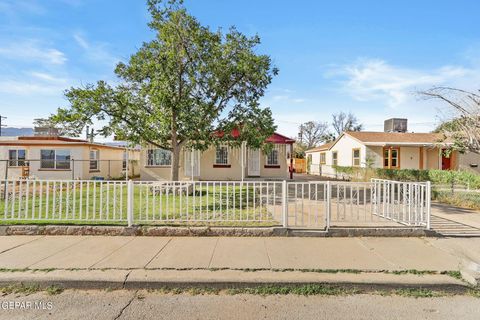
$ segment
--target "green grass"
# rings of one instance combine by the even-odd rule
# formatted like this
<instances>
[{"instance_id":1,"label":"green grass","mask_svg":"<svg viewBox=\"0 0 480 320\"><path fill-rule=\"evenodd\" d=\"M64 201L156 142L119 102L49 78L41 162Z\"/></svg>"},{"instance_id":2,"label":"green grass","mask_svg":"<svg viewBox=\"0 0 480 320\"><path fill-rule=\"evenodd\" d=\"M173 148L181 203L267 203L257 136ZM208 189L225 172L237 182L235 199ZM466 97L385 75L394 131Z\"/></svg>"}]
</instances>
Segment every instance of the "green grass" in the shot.
<instances>
[{"instance_id":1,"label":"green grass","mask_svg":"<svg viewBox=\"0 0 480 320\"><path fill-rule=\"evenodd\" d=\"M3 287L0 287L0 292L5 295L8 294L19 294L28 295L39 292L43 291L50 295L57 295L63 292L65 290L58 286L52 285L47 287L43 289L37 284L31 284L17 283L19 284L14 284Z\"/></svg>"},{"instance_id":2,"label":"green grass","mask_svg":"<svg viewBox=\"0 0 480 320\"><path fill-rule=\"evenodd\" d=\"M147 185L135 185L133 197L134 205L134 223L142 225L161 224L170 224L175 225L188 223L194 221L199 225L216 224L231 226L248 224L255 225L277 225L272 214L272 209L268 210L265 204L266 196L262 196L259 188L255 189L251 186L232 185L228 186L196 186L195 190L190 189L190 194L179 195ZM66 183L49 184L49 191L47 196L47 187L44 182L41 190L38 184L33 193L35 182L31 182L27 185L24 181L21 185L16 185L14 194L12 184L9 184L10 201L6 202L3 198L3 190L0 196L0 224L20 224L27 223L46 224L65 223L74 224L125 225L127 208L127 185L106 186L98 182L77 182L68 188ZM273 207L273 199L269 199L270 207ZM29 195L28 202L25 194ZM15 195L15 202L11 199Z\"/></svg>"},{"instance_id":3,"label":"green grass","mask_svg":"<svg viewBox=\"0 0 480 320\"><path fill-rule=\"evenodd\" d=\"M449 294L443 291L427 289L423 288L403 288L401 289L396 289L391 291L390 294L404 297L425 298L431 298L444 296L449 295Z\"/></svg>"},{"instance_id":4,"label":"green grass","mask_svg":"<svg viewBox=\"0 0 480 320\"><path fill-rule=\"evenodd\" d=\"M443 271L445 272L441 272L441 274L444 274L456 279L461 280L463 279L462 275L460 271Z\"/></svg>"},{"instance_id":5,"label":"green grass","mask_svg":"<svg viewBox=\"0 0 480 320\"><path fill-rule=\"evenodd\" d=\"M61 294L64 290L63 288L58 286L53 285L48 287L45 290L47 294L52 295L56 295Z\"/></svg>"},{"instance_id":6,"label":"green grass","mask_svg":"<svg viewBox=\"0 0 480 320\"><path fill-rule=\"evenodd\" d=\"M261 286L250 288L227 289L227 294L233 294L231 295L239 294L268 295L286 295L288 294L310 296L313 295L347 295L356 294L360 292L359 290L352 288L347 288L341 287L322 284L307 284L309 285L291 286L285 286L271 285Z\"/></svg>"},{"instance_id":7,"label":"green grass","mask_svg":"<svg viewBox=\"0 0 480 320\"><path fill-rule=\"evenodd\" d=\"M28 284L18 283L20 284L15 284L3 287L0 287L0 291L4 294L23 294L27 295L35 293L42 290L40 288L37 284Z\"/></svg>"},{"instance_id":8,"label":"green grass","mask_svg":"<svg viewBox=\"0 0 480 320\"><path fill-rule=\"evenodd\" d=\"M480 210L480 193L474 191L468 192L470 191L455 191L453 194L451 191L443 190L432 190L432 198L440 202L464 208L472 209L476 210Z\"/></svg>"},{"instance_id":9,"label":"green grass","mask_svg":"<svg viewBox=\"0 0 480 320\"><path fill-rule=\"evenodd\" d=\"M339 285L317 284L307 284L305 285L261 285L252 287L236 288L228 288L224 289L209 287L165 287L157 289L151 289L147 292L157 292L163 294L171 294L176 295L180 294L201 295L217 295L221 294L234 295L244 294L265 296L274 295L291 295L314 296L341 296L363 294L369 294L385 296L397 296L413 298L430 298L459 295L465 295L480 298L480 289L473 288L469 288L464 291L449 292L441 290L422 288L413 288L385 289L375 290L371 288L359 288Z\"/></svg>"}]
</instances>

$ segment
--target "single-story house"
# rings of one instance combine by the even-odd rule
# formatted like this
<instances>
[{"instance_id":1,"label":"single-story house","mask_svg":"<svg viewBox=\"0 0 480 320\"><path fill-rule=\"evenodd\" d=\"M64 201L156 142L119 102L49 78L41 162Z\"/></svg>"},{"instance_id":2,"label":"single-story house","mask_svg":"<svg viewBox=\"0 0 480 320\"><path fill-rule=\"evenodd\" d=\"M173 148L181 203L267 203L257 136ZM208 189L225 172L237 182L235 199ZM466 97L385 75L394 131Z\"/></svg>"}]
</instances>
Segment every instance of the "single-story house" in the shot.
<instances>
[{"instance_id":1,"label":"single-story house","mask_svg":"<svg viewBox=\"0 0 480 320\"><path fill-rule=\"evenodd\" d=\"M124 177L128 166L129 176L139 174L138 164L139 150L116 146L111 146L86 140L55 136L20 136L18 137L0 137L0 178L14 179L19 178L30 178L54 180L65 180L78 179L87 180L97 177L107 179Z\"/></svg>"},{"instance_id":2,"label":"single-story house","mask_svg":"<svg viewBox=\"0 0 480 320\"><path fill-rule=\"evenodd\" d=\"M307 159L310 173L328 176L335 175L335 166L366 167L396 169L429 169L452 170L464 169L479 171L480 155L472 153L461 154L457 151L445 152L451 142L442 141L442 134L434 133L416 133L406 132L406 124L401 132L374 132L360 131L356 132L348 131L343 133L334 141L306 151Z\"/></svg>"},{"instance_id":3,"label":"single-story house","mask_svg":"<svg viewBox=\"0 0 480 320\"><path fill-rule=\"evenodd\" d=\"M233 147L226 145L213 146L204 151L185 149L181 150L180 157L179 180L201 180L206 181L239 180L246 178L288 179L289 175L290 158L292 154L294 139L275 133L265 141L273 144L273 148L268 154L264 154L261 150L248 148L244 143L241 147ZM142 148L140 156L140 176L142 180L169 180L171 173L171 152L152 146ZM235 139L235 132L231 134Z\"/></svg>"}]
</instances>

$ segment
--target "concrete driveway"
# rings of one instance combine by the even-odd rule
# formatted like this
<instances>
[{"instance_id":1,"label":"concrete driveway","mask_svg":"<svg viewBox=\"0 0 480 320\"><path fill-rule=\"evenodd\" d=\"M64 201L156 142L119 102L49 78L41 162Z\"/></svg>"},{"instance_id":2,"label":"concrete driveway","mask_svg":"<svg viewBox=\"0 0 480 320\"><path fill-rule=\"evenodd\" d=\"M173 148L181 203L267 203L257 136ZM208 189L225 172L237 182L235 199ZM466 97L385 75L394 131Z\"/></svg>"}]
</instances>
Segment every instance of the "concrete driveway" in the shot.
<instances>
[{"instance_id":1,"label":"concrete driveway","mask_svg":"<svg viewBox=\"0 0 480 320\"><path fill-rule=\"evenodd\" d=\"M460 237L480 237L480 212L474 210L462 208L435 202L432 203L431 218L431 225L433 230L445 236Z\"/></svg>"}]
</instances>

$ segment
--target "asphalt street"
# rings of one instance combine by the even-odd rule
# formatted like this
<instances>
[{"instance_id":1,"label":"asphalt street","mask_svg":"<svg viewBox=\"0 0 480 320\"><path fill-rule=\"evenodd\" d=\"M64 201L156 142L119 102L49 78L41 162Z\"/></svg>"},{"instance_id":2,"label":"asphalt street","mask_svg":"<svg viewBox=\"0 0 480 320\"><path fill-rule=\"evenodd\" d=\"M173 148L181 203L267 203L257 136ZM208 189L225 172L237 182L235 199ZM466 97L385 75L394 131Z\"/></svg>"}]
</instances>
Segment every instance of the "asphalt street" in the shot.
<instances>
[{"instance_id":1,"label":"asphalt street","mask_svg":"<svg viewBox=\"0 0 480 320\"><path fill-rule=\"evenodd\" d=\"M58 295L49 295L43 291L28 295L11 293L0 298L0 319L152 319L168 319L172 320L183 319L303 319L357 319L449 319L476 320L480 318L480 298L468 296L455 296L431 298L421 298L359 294L358 295L320 296L276 295L263 296L241 294L237 295L219 294L192 295L184 293L180 294L168 294L144 291L86 291L68 290ZM30 302L30 308L26 308L28 302Z\"/></svg>"}]
</instances>

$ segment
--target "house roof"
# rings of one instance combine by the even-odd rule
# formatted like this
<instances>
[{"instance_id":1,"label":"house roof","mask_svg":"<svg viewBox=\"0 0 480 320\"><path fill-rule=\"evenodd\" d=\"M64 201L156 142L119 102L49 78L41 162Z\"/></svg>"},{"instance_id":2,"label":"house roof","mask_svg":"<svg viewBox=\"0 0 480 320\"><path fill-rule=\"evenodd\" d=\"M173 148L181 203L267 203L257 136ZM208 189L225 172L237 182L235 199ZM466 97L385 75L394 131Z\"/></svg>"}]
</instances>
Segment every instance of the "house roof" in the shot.
<instances>
[{"instance_id":1,"label":"house roof","mask_svg":"<svg viewBox=\"0 0 480 320\"><path fill-rule=\"evenodd\" d=\"M327 143L326 143L320 146L306 150L305 152L308 153L321 151L325 151L329 149L334 143L334 141L332 141Z\"/></svg>"},{"instance_id":2,"label":"house roof","mask_svg":"<svg viewBox=\"0 0 480 320\"><path fill-rule=\"evenodd\" d=\"M99 148L118 149L124 150L124 147L114 146L98 143L92 143L87 140L71 138L54 136L20 136L15 139L0 140L0 146L72 146L70 145L79 146L91 146Z\"/></svg>"},{"instance_id":3,"label":"house roof","mask_svg":"<svg viewBox=\"0 0 480 320\"><path fill-rule=\"evenodd\" d=\"M266 138L266 142L278 144L292 144L296 141L293 139L289 138L285 136L275 132L274 134L267 139Z\"/></svg>"},{"instance_id":4,"label":"house roof","mask_svg":"<svg viewBox=\"0 0 480 320\"><path fill-rule=\"evenodd\" d=\"M388 132L379 132L357 131L348 131L344 133L363 143L367 145L374 145L397 144L409 144L420 145L424 144L429 145L436 144L442 142L443 135L438 133L410 133Z\"/></svg>"},{"instance_id":5,"label":"house roof","mask_svg":"<svg viewBox=\"0 0 480 320\"><path fill-rule=\"evenodd\" d=\"M265 141L269 143L280 144L292 144L296 141L295 140L287 137L276 132L275 133L265 140ZM230 136L235 139L239 137L240 135L238 128L235 128L231 130ZM225 134L225 132L223 131L216 131L214 134L218 137L222 138Z\"/></svg>"}]
</instances>

